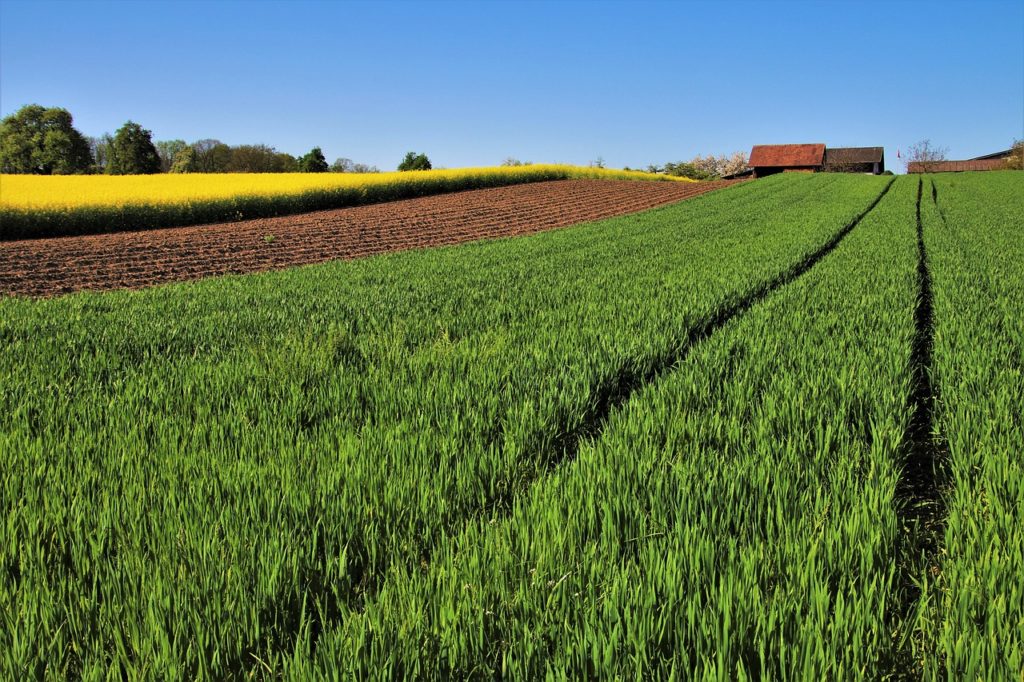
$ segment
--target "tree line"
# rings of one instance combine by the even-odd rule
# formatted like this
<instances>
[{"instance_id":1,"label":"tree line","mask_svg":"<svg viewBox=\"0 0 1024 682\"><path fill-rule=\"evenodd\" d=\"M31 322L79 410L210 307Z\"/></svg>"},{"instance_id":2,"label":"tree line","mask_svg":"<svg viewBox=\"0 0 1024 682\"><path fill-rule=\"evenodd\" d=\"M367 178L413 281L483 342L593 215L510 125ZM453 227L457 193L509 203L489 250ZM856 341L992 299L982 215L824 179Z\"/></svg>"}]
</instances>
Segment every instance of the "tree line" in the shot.
<instances>
[{"instance_id":1,"label":"tree line","mask_svg":"<svg viewBox=\"0 0 1024 682\"><path fill-rule=\"evenodd\" d=\"M705 156L698 155L689 161L667 162L662 166L652 164L643 169L631 169L627 167L623 170L641 170L645 172L701 180L708 180L731 175L744 171L747 167L747 156L743 151L738 151L729 156L722 155L718 156L711 155Z\"/></svg>"},{"instance_id":2,"label":"tree line","mask_svg":"<svg viewBox=\"0 0 1024 682\"><path fill-rule=\"evenodd\" d=\"M296 157L263 144L229 146L216 139L204 139L189 143L181 139L153 141L151 132L130 119L114 133L95 137L85 137L74 126L71 114L61 107L47 108L32 103L0 121L0 172L15 174L79 174L232 173L341 172L364 173L379 172L378 168L343 158L328 164L320 147L315 147L306 154ZM425 155L410 152L403 163L412 157L416 169L431 166Z\"/></svg>"}]
</instances>

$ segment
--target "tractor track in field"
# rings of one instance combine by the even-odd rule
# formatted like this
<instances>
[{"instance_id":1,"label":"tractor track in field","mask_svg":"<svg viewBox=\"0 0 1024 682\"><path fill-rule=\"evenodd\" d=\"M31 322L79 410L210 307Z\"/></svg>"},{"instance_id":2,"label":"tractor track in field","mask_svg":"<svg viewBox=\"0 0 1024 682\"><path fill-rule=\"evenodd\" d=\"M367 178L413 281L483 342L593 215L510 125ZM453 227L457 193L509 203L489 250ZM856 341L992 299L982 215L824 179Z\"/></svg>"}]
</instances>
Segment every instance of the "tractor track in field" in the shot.
<instances>
[{"instance_id":1,"label":"tractor track in field","mask_svg":"<svg viewBox=\"0 0 1024 682\"><path fill-rule=\"evenodd\" d=\"M595 407L580 426L563 434L546 456L541 458L546 471L574 460L584 442L600 437L612 412L630 400L636 393L670 373L685 360L696 346L709 338L729 322L743 314L775 292L795 281L833 251L842 241L880 202L893 185L891 180L869 205L822 246L781 274L722 309L687 332L681 343L659 358L644 371L638 372L625 368L595 390ZM491 515L500 516L509 510L514 495L510 493L490 499L485 507Z\"/></svg>"},{"instance_id":2,"label":"tractor track in field","mask_svg":"<svg viewBox=\"0 0 1024 682\"><path fill-rule=\"evenodd\" d=\"M712 316L688 331L680 344L658 359L646 370L639 372L624 368L603 385L595 389L594 408L580 426L565 432L537 458L540 463L534 476L519 483L527 487L539 481L542 475L574 460L583 444L600 438L613 411L621 407L640 391L672 372L697 345L713 336L718 330L777 291L798 279L838 247L842 241L881 201L894 184L891 180L868 206L824 244L780 275L718 311ZM324 605L323 616L326 622L312 622L309 634L310 646L315 650L320 633L341 620L345 611L361 613L380 587L377 581L367 579L364 564L357 559L355 572L349 576L351 583L361 585L360 594L344 599L323 588L310 597ZM509 488L485 500L477 512L466 519L483 518L494 521L507 517L515 498L522 494L524 487ZM287 650L299 635L299 621L294 615L295 605L270 604L269 608L282 620L292 625L275 633L270 646L278 650ZM250 643L239 657L229 661L229 669L237 674L253 665L261 648L258 643ZM434 547L426 547L420 562L420 569L432 563ZM319 576L313 576L306 584L320 584Z\"/></svg>"},{"instance_id":3,"label":"tractor track in field","mask_svg":"<svg viewBox=\"0 0 1024 682\"><path fill-rule=\"evenodd\" d=\"M921 597L920 578L925 571L934 579L939 573L939 557L945 524L946 510L943 492L949 481L947 445L934 432L937 387L933 385L931 377L934 340L934 323L933 294L921 214L923 179L919 179L916 208L918 302L914 312L915 330L909 362L914 374L907 402L911 415L903 440L903 470L896 487L897 514L902 528L901 545L898 556L898 579L902 600L894 608L894 630L902 630L904 639L898 643L896 658L892 662L894 679L918 679L923 672L914 652L912 626Z\"/></svg>"},{"instance_id":4,"label":"tractor track in field","mask_svg":"<svg viewBox=\"0 0 1024 682\"><path fill-rule=\"evenodd\" d=\"M678 345L657 359L647 368L639 372L626 366L604 383L593 390L595 396L594 407L579 426L568 430L559 436L555 443L536 459L541 463L536 476L524 483L531 486L545 473L572 462L584 444L600 438L612 413L623 406L639 392L671 373L680 363L684 362L694 348L711 337L724 326L743 314L775 292L794 282L837 248L842 241L881 201L894 184L891 180L868 206L823 245L781 274L720 310L688 331ZM521 489L508 489L489 498L482 507L479 516L493 520L505 517L510 511L515 498L522 493ZM422 561L430 563L429 552Z\"/></svg>"},{"instance_id":5,"label":"tractor track in field","mask_svg":"<svg viewBox=\"0 0 1024 682\"><path fill-rule=\"evenodd\" d=\"M743 181L720 181L696 183L601 180L559 180L469 191L273 218L153 230L0 242L0 295L49 296L81 291L144 287L220 275L252 273L341 259L350 259L410 249L529 234L650 209L683 200Z\"/></svg>"}]
</instances>

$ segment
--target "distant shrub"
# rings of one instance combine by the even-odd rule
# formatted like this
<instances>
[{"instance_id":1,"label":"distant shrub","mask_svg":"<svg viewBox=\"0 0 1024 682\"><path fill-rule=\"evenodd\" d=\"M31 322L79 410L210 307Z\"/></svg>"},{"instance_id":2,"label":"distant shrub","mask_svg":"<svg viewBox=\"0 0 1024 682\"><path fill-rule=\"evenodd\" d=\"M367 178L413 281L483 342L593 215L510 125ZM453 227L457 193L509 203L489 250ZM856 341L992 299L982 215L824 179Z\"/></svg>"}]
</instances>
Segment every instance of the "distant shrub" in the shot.
<instances>
[{"instance_id":1,"label":"distant shrub","mask_svg":"<svg viewBox=\"0 0 1024 682\"><path fill-rule=\"evenodd\" d=\"M1024 169L1024 140L1015 140L1011 148L1011 154L1006 160L1006 168L1011 169L1020 170Z\"/></svg>"},{"instance_id":2,"label":"distant shrub","mask_svg":"<svg viewBox=\"0 0 1024 682\"><path fill-rule=\"evenodd\" d=\"M670 162L665 164L663 172L667 175L671 176L688 178L696 180L708 180L716 176L698 167L692 163L684 162L674 163Z\"/></svg>"},{"instance_id":3,"label":"distant shrub","mask_svg":"<svg viewBox=\"0 0 1024 682\"><path fill-rule=\"evenodd\" d=\"M329 171L329 166L323 153L320 147L315 147L309 152L300 158L298 162L299 171L305 173L320 173Z\"/></svg>"}]
</instances>

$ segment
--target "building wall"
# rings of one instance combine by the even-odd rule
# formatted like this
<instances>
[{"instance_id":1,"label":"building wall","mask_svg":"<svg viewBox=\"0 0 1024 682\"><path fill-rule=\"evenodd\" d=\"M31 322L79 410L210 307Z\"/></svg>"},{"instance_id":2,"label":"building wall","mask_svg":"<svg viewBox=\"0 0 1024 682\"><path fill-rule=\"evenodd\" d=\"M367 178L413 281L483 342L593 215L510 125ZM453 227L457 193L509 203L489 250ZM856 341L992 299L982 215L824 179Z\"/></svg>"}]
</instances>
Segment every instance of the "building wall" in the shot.
<instances>
[{"instance_id":1,"label":"building wall","mask_svg":"<svg viewBox=\"0 0 1024 682\"><path fill-rule=\"evenodd\" d=\"M951 161L929 162L910 162L907 169L907 173L946 172L973 171L985 171L1006 169L1006 159L988 159L985 160Z\"/></svg>"},{"instance_id":2,"label":"building wall","mask_svg":"<svg viewBox=\"0 0 1024 682\"><path fill-rule=\"evenodd\" d=\"M813 173L821 169L817 166L803 166L799 167L754 167L754 177L757 178L764 177L782 172L796 172Z\"/></svg>"},{"instance_id":3,"label":"building wall","mask_svg":"<svg viewBox=\"0 0 1024 682\"><path fill-rule=\"evenodd\" d=\"M865 163L849 163L837 164L830 166L825 166L824 170L830 172L859 173L870 173L877 174L881 173L883 169L879 169L880 164L873 162L867 162Z\"/></svg>"}]
</instances>

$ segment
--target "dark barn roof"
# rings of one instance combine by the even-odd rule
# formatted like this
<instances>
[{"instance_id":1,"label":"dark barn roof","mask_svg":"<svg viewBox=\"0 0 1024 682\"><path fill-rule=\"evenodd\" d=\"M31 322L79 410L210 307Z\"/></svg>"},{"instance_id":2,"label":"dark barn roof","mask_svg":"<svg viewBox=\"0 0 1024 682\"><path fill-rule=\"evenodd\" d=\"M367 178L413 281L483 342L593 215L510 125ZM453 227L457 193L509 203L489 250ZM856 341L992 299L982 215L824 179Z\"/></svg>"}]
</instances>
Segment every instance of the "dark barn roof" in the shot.
<instances>
[{"instance_id":1,"label":"dark barn roof","mask_svg":"<svg viewBox=\"0 0 1024 682\"><path fill-rule=\"evenodd\" d=\"M781 145L755 145L752 149L749 160L748 165L752 167L814 167L821 166L825 151L825 144L785 144Z\"/></svg>"},{"instance_id":2,"label":"dark barn roof","mask_svg":"<svg viewBox=\"0 0 1024 682\"><path fill-rule=\"evenodd\" d=\"M1008 149L1006 150L986 155L971 158L972 161L977 160L1004 159L1009 158L1014 150Z\"/></svg>"},{"instance_id":3,"label":"dark barn roof","mask_svg":"<svg viewBox=\"0 0 1024 682\"><path fill-rule=\"evenodd\" d=\"M884 151L882 147L852 147L848 148L828 148L825 153L825 166L853 164L865 164L882 163L884 158Z\"/></svg>"}]
</instances>

